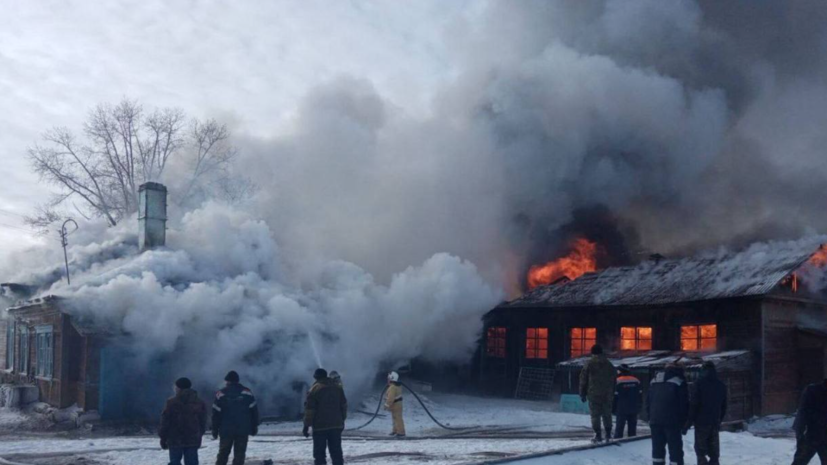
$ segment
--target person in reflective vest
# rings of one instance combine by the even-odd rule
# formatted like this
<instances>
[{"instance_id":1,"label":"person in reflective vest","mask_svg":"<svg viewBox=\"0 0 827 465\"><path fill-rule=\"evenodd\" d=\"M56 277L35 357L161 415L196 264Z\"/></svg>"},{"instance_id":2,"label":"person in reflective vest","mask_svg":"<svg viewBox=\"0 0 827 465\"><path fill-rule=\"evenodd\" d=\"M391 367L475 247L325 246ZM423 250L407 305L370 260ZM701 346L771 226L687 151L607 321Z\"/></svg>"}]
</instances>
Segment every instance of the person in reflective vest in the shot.
<instances>
[{"instance_id":1,"label":"person in reflective vest","mask_svg":"<svg viewBox=\"0 0 827 465\"><path fill-rule=\"evenodd\" d=\"M390 372L388 376L388 386L385 403L385 409L391 412L393 424L392 430L390 436L401 438L406 436L405 427L403 417L403 403L402 388L399 382L399 376L397 372Z\"/></svg>"}]
</instances>

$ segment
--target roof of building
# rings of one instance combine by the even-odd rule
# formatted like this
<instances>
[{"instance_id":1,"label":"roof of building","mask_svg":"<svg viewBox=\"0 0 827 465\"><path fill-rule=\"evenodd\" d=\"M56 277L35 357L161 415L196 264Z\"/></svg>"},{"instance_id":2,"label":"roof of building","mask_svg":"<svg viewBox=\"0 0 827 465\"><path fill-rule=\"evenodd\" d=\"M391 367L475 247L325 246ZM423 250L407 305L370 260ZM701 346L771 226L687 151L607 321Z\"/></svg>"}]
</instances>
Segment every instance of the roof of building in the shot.
<instances>
[{"instance_id":1,"label":"roof of building","mask_svg":"<svg viewBox=\"0 0 827 465\"><path fill-rule=\"evenodd\" d=\"M501 304L498 308L537 307L621 306L656 305L768 294L786 277L798 269L819 250L819 243L801 241L789 243L756 244L739 253L722 252L691 258L650 260L635 266L608 268L597 272L586 274L575 280L535 288L517 299Z\"/></svg>"},{"instance_id":2,"label":"roof of building","mask_svg":"<svg viewBox=\"0 0 827 465\"><path fill-rule=\"evenodd\" d=\"M752 355L746 350L738 350L708 353L690 352L673 352L660 350L630 354L622 352L608 355L609 360L617 367L623 364L627 365L632 369L661 369L670 364L677 364L690 369L700 368L704 362L712 361L719 370L730 370L749 369ZM583 356L559 363L557 368L567 370L576 370L582 368L591 356Z\"/></svg>"}]
</instances>

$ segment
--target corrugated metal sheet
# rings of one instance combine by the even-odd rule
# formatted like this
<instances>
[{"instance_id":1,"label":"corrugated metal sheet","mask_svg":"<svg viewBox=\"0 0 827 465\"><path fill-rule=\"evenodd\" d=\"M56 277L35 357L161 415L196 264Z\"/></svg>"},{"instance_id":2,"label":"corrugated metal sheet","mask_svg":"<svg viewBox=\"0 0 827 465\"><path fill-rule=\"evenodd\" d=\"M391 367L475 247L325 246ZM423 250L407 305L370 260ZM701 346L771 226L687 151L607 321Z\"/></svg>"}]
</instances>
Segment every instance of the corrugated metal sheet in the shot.
<instances>
[{"instance_id":1,"label":"corrugated metal sheet","mask_svg":"<svg viewBox=\"0 0 827 465\"><path fill-rule=\"evenodd\" d=\"M780 281L797 269L818 250L820 244L806 241L788 243L762 244L755 245L740 253L721 252L695 258L648 261L632 267L614 267L585 275L573 281L536 288L515 300L502 304L499 308L536 307L625 306L656 305L736 297L765 295L778 285Z\"/></svg>"}]
</instances>

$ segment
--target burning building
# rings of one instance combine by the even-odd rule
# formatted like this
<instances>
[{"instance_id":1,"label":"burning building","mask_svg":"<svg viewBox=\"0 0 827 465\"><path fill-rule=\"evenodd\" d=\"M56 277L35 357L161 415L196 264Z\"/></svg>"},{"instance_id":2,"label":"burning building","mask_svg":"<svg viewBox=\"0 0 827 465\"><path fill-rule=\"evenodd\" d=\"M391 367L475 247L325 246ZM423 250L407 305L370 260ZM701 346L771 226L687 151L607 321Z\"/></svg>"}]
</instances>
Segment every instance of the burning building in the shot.
<instances>
[{"instance_id":1,"label":"burning building","mask_svg":"<svg viewBox=\"0 0 827 465\"><path fill-rule=\"evenodd\" d=\"M119 348L119 332L71 314L66 305L67 299L51 295L29 300L36 291L36 287L8 283L2 285L5 295L19 298L19 304L6 310L5 331L0 332L0 357L5 369L0 375L0 379L5 383L21 385L34 385L39 393L40 400L58 408L64 408L76 405L83 410L98 411L103 418L111 419L128 417L139 413L129 408L138 398L127 399L125 388L130 375L122 366L124 357ZM165 228L167 205L167 190L162 184L146 183L140 187L139 232L139 251L165 246Z\"/></svg>"},{"instance_id":2,"label":"burning building","mask_svg":"<svg viewBox=\"0 0 827 465\"><path fill-rule=\"evenodd\" d=\"M827 300L820 282L827 249L809 241L788 244L757 244L739 253L726 253L682 259L666 259L658 255L636 266L612 267L531 289L525 295L497 306L486 315L480 368L485 388L502 394L513 393L524 368L554 369L556 389L563 393L577 393L577 374L595 343L603 344L616 364L627 363L645 379L667 363L678 362L693 368L706 358L719 362L734 402L732 417L794 412L802 387L825 376L827 341Z\"/></svg>"}]
</instances>

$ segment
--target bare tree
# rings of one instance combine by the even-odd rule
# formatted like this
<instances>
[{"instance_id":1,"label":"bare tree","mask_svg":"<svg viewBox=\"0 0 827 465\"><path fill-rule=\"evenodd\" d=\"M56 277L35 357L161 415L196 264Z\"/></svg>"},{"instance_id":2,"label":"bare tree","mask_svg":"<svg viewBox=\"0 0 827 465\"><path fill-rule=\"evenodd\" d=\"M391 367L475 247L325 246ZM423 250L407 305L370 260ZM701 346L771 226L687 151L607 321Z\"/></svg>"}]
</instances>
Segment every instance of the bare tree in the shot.
<instances>
[{"instance_id":1,"label":"bare tree","mask_svg":"<svg viewBox=\"0 0 827 465\"><path fill-rule=\"evenodd\" d=\"M182 204L188 202L203 185L232 181L220 179L229 176L229 165L238 153L229 143L230 134L227 128L213 120L202 122L194 119L189 125L182 110L169 108L155 110L147 115L137 102L125 99L116 105L101 104L91 111L83 128L84 141L80 141L66 128L54 128L43 134L43 141L28 150L34 171L44 180L59 187L61 192L29 219L29 224L35 227L42 227L58 217L57 208L66 202L78 200L74 205L81 215L103 217L111 226L138 210L138 187L145 182L162 180L171 161L178 159L188 178L177 197Z\"/></svg>"}]
</instances>

